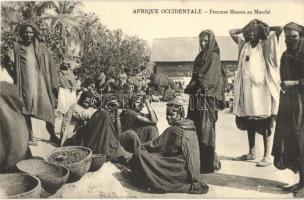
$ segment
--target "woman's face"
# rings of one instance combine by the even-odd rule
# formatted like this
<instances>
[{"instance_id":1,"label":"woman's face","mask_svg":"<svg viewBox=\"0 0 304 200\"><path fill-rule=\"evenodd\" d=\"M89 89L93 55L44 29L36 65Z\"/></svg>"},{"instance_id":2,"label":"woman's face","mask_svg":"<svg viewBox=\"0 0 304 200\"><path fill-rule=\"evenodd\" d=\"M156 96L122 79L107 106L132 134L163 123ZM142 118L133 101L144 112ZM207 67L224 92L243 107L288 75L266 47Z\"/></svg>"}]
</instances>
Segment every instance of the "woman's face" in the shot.
<instances>
[{"instance_id":1,"label":"woman's face","mask_svg":"<svg viewBox=\"0 0 304 200\"><path fill-rule=\"evenodd\" d=\"M86 109L88 109L90 107L91 103L91 99L88 97L86 97L86 98L81 101L83 102L80 102L80 105Z\"/></svg>"},{"instance_id":2,"label":"woman's face","mask_svg":"<svg viewBox=\"0 0 304 200\"><path fill-rule=\"evenodd\" d=\"M209 39L208 35L203 35L201 40L201 44L199 45L201 45L201 49L204 50L207 48L208 48L209 44Z\"/></svg>"},{"instance_id":3,"label":"woman's face","mask_svg":"<svg viewBox=\"0 0 304 200\"><path fill-rule=\"evenodd\" d=\"M132 107L132 109L138 112L142 110L143 106L143 104L142 100L138 99L137 100L133 102Z\"/></svg>"},{"instance_id":4,"label":"woman's face","mask_svg":"<svg viewBox=\"0 0 304 200\"><path fill-rule=\"evenodd\" d=\"M169 125L171 125L180 120L181 120L181 117L176 110L172 109L167 109L166 116L167 121Z\"/></svg>"},{"instance_id":5,"label":"woman's face","mask_svg":"<svg viewBox=\"0 0 304 200\"><path fill-rule=\"evenodd\" d=\"M296 49L298 42L300 39L300 35L298 31L292 30L284 30L285 38L285 42L288 49L292 50Z\"/></svg>"}]
</instances>

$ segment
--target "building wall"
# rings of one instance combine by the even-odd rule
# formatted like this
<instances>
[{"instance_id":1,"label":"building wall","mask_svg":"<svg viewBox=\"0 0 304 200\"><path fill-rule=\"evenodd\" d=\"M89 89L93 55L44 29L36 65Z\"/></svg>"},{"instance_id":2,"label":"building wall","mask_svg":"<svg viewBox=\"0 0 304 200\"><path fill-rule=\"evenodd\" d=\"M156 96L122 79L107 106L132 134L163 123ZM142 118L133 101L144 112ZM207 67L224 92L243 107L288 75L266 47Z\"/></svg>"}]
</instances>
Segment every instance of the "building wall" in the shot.
<instances>
[{"instance_id":1,"label":"building wall","mask_svg":"<svg viewBox=\"0 0 304 200\"><path fill-rule=\"evenodd\" d=\"M158 62L156 63L157 71L158 73L162 73L170 77L190 77L192 76L193 62ZM237 70L237 61L222 61L222 65L223 64L226 71L229 72L233 72Z\"/></svg>"},{"instance_id":2,"label":"building wall","mask_svg":"<svg viewBox=\"0 0 304 200\"><path fill-rule=\"evenodd\" d=\"M193 62L158 62L157 64L156 62L157 71L158 73L162 73L170 77L190 77L192 72Z\"/></svg>"},{"instance_id":3,"label":"building wall","mask_svg":"<svg viewBox=\"0 0 304 200\"><path fill-rule=\"evenodd\" d=\"M177 81L182 83L184 87L189 83L191 79L193 66L193 62L158 62L160 63L156 63L158 73L162 73L166 75L172 79L173 81ZM228 81L229 84L233 84L234 80L235 71L236 71L238 66L238 62L236 61L222 61L222 63L226 72L227 77Z\"/></svg>"},{"instance_id":4,"label":"building wall","mask_svg":"<svg viewBox=\"0 0 304 200\"><path fill-rule=\"evenodd\" d=\"M225 68L226 72L235 72L237 69L238 65L238 61L222 61L223 66L224 64L224 70Z\"/></svg>"}]
</instances>

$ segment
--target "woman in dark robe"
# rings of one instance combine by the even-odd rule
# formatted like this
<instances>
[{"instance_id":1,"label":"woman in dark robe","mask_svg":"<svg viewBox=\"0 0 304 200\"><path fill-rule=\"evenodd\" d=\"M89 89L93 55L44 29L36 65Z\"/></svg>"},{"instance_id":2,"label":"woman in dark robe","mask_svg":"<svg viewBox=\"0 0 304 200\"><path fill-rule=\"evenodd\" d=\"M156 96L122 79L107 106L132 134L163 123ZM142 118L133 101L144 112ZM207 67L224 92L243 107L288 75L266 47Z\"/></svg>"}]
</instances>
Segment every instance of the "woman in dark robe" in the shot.
<instances>
[{"instance_id":1,"label":"woman in dark robe","mask_svg":"<svg viewBox=\"0 0 304 200\"><path fill-rule=\"evenodd\" d=\"M120 116L121 120L121 127L122 127L121 131L124 132L130 130L132 130L136 132L141 142L144 143L153 139L154 139L159 136L158 130L156 126L157 122L157 117L150 103L148 98L146 98L141 95L133 95L129 103L129 108L123 111ZM145 105L146 105L149 114L145 114L141 112ZM122 142L124 136L120 134L120 141Z\"/></svg>"},{"instance_id":2,"label":"woman in dark robe","mask_svg":"<svg viewBox=\"0 0 304 200\"><path fill-rule=\"evenodd\" d=\"M197 56L194 62L194 67L191 81L185 90L185 93L190 94L188 113L188 118L194 121L198 138L200 150L201 172L204 173L213 172L220 169L220 162L215 151L215 124L218 118L217 110L223 106L224 98L224 90L226 82L226 77L220 61L220 51L216 41L214 33L210 30L205 30L199 34L199 39L201 51Z\"/></svg>"},{"instance_id":3,"label":"woman in dark robe","mask_svg":"<svg viewBox=\"0 0 304 200\"><path fill-rule=\"evenodd\" d=\"M67 145L77 145L87 147L91 149L94 154L105 154L108 160L116 162L120 162L123 164L127 163L131 158L132 154L124 150L120 143L118 139L120 128L120 120L118 120L120 115L119 109L119 103L114 98L111 100L105 101L105 108L99 108L91 117L87 122L87 123L77 130L76 134L65 143Z\"/></svg>"},{"instance_id":4,"label":"woman in dark robe","mask_svg":"<svg viewBox=\"0 0 304 200\"><path fill-rule=\"evenodd\" d=\"M141 148L135 148L133 156L130 162L132 178L133 183L146 189L155 192L175 192L186 193L203 194L208 192L208 186L199 180L200 171L199 153L199 149L197 137L195 131L195 126L191 120L184 119L184 110L182 104L175 103L171 105L167 104L167 120L170 126L157 138L151 141L141 145Z\"/></svg>"},{"instance_id":5,"label":"woman in dark robe","mask_svg":"<svg viewBox=\"0 0 304 200\"><path fill-rule=\"evenodd\" d=\"M274 157L274 163L275 167L282 170L287 168L295 172L299 172L299 183L290 187L284 189L291 192L295 192L295 197L300 198L304 198L304 36L304 27L292 22L284 26L285 40L287 49L283 54L281 60L280 76L281 76L281 88L280 102L274 138L272 154Z\"/></svg>"},{"instance_id":6,"label":"woman in dark robe","mask_svg":"<svg viewBox=\"0 0 304 200\"><path fill-rule=\"evenodd\" d=\"M19 96L18 91L18 86L14 85L4 82L0 82L0 132L0 173L9 172L16 170L15 166L17 162L24 159L28 159L32 157L30 152L29 145L29 131L27 126L25 116L21 113L24 105L22 100Z\"/></svg>"}]
</instances>

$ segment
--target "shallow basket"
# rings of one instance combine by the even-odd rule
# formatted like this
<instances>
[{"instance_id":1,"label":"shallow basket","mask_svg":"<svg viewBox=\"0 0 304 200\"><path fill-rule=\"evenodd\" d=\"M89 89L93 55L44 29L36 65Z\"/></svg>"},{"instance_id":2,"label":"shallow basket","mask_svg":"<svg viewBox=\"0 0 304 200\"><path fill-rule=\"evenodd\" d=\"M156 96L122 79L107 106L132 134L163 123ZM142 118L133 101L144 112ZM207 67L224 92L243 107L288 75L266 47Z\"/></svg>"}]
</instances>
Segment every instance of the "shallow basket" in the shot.
<instances>
[{"instance_id":1,"label":"shallow basket","mask_svg":"<svg viewBox=\"0 0 304 200\"><path fill-rule=\"evenodd\" d=\"M58 148L46 157L46 161L58 165L66 167L68 170L69 168L70 174L68 180L69 181L71 182L79 180L89 169L91 165L92 159L92 153L91 149L85 147L77 146L69 146L67 147L62 147ZM71 163L72 164L57 163L59 162L54 163L54 162L51 158L53 154L60 152L64 153L62 152L73 151L81 151L87 153L87 156L83 159L77 162Z\"/></svg>"},{"instance_id":2,"label":"shallow basket","mask_svg":"<svg viewBox=\"0 0 304 200\"><path fill-rule=\"evenodd\" d=\"M37 177L40 179L43 189L47 192L51 194L54 194L60 187L66 183L69 175L69 170L65 167L46 162L44 160L38 159L27 159L29 160L24 160L20 161L16 164L17 168L21 171Z\"/></svg>"},{"instance_id":3,"label":"shallow basket","mask_svg":"<svg viewBox=\"0 0 304 200\"><path fill-rule=\"evenodd\" d=\"M14 174L0 174L0 199L9 198L40 198L41 190L41 184L40 180L36 177L28 174L22 173L16 173Z\"/></svg>"},{"instance_id":4,"label":"shallow basket","mask_svg":"<svg viewBox=\"0 0 304 200\"><path fill-rule=\"evenodd\" d=\"M106 161L106 155L104 154L93 154L92 157L92 161L89 171L92 172L99 170L103 165Z\"/></svg>"}]
</instances>

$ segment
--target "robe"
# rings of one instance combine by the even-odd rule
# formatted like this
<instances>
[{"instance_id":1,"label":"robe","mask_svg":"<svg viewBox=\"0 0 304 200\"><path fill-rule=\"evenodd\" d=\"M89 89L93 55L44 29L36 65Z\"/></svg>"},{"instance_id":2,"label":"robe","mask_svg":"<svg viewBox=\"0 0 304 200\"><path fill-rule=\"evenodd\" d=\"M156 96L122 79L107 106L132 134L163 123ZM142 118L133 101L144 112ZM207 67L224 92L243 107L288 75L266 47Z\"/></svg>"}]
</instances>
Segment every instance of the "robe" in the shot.
<instances>
[{"instance_id":1,"label":"robe","mask_svg":"<svg viewBox=\"0 0 304 200\"><path fill-rule=\"evenodd\" d=\"M301 39L301 45L297 56L290 56L287 51L283 53L281 60L281 67L280 72L282 81L289 80L299 80L299 85L289 88L285 92L281 92L279 110L277 118L277 123L275 131L272 153L274 157L274 165L279 169L290 169L296 172L300 169L304 171L304 39Z\"/></svg>"},{"instance_id":2,"label":"robe","mask_svg":"<svg viewBox=\"0 0 304 200\"><path fill-rule=\"evenodd\" d=\"M18 43L14 43L14 48L10 50L4 59L4 65L9 72L18 88L18 92L24 104L23 114L48 122L54 125L55 121L54 108L55 110L55 98L53 95L53 89L57 89L59 87L59 83L57 71L57 67L47 47L42 43L35 39L34 43L26 47Z\"/></svg>"},{"instance_id":3,"label":"robe","mask_svg":"<svg viewBox=\"0 0 304 200\"><path fill-rule=\"evenodd\" d=\"M153 190L160 192L189 192L189 184L198 183L199 181L200 168L199 153L199 149L197 137L195 131L195 127L191 120L183 120L168 128L157 138L144 145L144 148L137 148L133 155L131 162L132 182L145 188L150 188Z\"/></svg>"},{"instance_id":4,"label":"robe","mask_svg":"<svg viewBox=\"0 0 304 200\"><path fill-rule=\"evenodd\" d=\"M250 48L250 43L245 41L240 38L238 42L240 55L239 56L239 63L235 78L234 92L234 101L233 114L239 117L249 117L266 118L277 114L279 103L280 84L279 67L279 60L278 56L279 52L278 43L275 32L270 32L270 33L266 40L260 41L258 45L254 48Z\"/></svg>"},{"instance_id":5,"label":"robe","mask_svg":"<svg viewBox=\"0 0 304 200\"><path fill-rule=\"evenodd\" d=\"M147 125L143 124L137 120L137 116L140 115L144 115L131 109L127 109L121 113L121 118L122 132L129 130L132 130L136 132L141 142L144 143L156 138L157 137L159 136L158 130L156 126L157 125Z\"/></svg>"}]
</instances>

